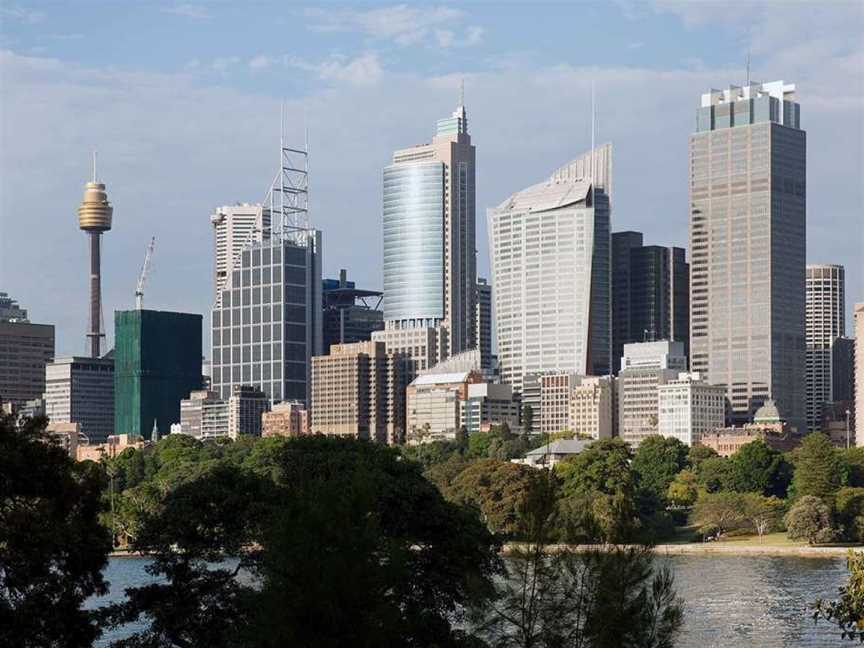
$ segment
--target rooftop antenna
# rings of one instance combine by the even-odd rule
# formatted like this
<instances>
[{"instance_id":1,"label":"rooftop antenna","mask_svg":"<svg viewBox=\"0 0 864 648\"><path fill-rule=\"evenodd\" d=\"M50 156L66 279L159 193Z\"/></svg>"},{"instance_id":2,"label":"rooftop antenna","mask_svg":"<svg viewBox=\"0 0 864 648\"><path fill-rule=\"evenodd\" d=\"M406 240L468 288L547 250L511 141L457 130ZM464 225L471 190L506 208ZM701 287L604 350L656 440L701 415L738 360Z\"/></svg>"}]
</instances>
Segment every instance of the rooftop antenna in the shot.
<instances>
[{"instance_id":1,"label":"rooftop antenna","mask_svg":"<svg viewBox=\"0 0 864 648\"><path fill-rule=\"evenodd\" d=\"M750 69L751 65L751 58L752 36L751 28L748 24L748 36L746 64L746 86L749 87L751 83L751 73Z\"/></svg>"},{"instance_id":2,"label":"rooftop antenna","mask_svg":"<svg viewBox=\"0 0 864 648\"><path fill-rule=\"evenodd\" d=\"M464 78L463 76L460 82L460 101L459 105L464 107Z\"/></svg>"},{"instance_id":3,"label":"rooftop antenna","mask_svg":"<svg viewBox=\"0 0 864 648\"><path fill-rule=\"evenodd\" d=\"M97 158L98 152L94 149L92 152L92 182L95 183L97 182Z\"/></svg>"},{"instance_id":4,"label":"rooftop antenna","mask_svg":"<svg viewBox=\"0 0 864 648\"><path fill-rule=\"evenodd\" d=\"M595 176L596 172L595 163L596 159L595 144L595 127L596 123L595 104L595 85L592 77L591 84L591 196L592 208L594 204L594 186L596 182Z\"/></svg>"}]
</instances>

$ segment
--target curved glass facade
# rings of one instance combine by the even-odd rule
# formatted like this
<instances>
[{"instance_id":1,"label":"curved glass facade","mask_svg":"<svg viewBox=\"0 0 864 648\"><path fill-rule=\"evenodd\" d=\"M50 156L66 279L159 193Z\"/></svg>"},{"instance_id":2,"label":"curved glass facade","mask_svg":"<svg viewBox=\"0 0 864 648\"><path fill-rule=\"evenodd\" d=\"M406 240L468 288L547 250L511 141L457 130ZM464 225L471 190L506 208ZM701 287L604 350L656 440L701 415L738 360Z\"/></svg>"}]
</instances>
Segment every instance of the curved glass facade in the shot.
<instances>
[{"instance_id":1,"label":"curved glass facade","mask_svg":"<svg viewBox=\"0 0 864 648\"><path fill-rule=\"evenodd\" d=\"M437 161L396 164L385 168L383 182L384 291L385 295L384 316L386 320L441 320L444 316L444 220L443 216L444 196L444 164Z\"/></svg>"}]
</instances>

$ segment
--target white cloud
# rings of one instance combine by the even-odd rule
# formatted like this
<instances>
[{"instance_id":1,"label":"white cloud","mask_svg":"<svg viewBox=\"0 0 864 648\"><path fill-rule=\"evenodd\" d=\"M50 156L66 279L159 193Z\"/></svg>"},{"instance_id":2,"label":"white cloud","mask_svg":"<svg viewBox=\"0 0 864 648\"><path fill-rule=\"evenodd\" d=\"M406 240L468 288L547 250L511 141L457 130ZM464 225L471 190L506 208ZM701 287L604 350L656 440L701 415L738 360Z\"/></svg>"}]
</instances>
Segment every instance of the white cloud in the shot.
<instances>
[{"instance_id":1,"label":"white cloud","mask_svg":"<svg viewBox=\"0 0 864 648\"><path fill-rule=\"evenodd\" d=\"M254 57L250 60L248 64L250 69L255 70L260 70L268 68L271 65L272 61L270 58L264 55L259 55Z\"/></svg>"},{"instance_id":2,"label":"white cloud","mask_svg":"<svg viewBox=\"0 0 864 648\"><path fill-rule=\"evenodd\" d=\"M218 57L210 64L213 71L223 74L227 73L229 69L240 63L240 58L237 56L230 56L226 57Z\"/></svg>"},{"instance_id":3,"label":"white cloud","mask_svg":"<svg viewBox=\"0 0 864 648\"><path fill-rule=\"evenodd\" d=\"M295 57L285 57L286 65L314 73L319 78L326 81L336 81L359 86L376 84L382 76L383 71L376 53L369 52L352 59L341 56L332 56L328 59L319 63L314 63Z\"/></svg>"},{"instance_id":4,"label":"white cloud","mask_svg":"<svg viewBox=\"0 0 864 648\"><path fill-rule=\"evenodd\" d=\"M15 22L32 25L43 22L46 16L44 12L16 6L9 6L0 8L0 16Z\"/></svg>"},{"instance_id":5,"label":"white cloud","mask_svg":"<svg viewBox=\"0 0 864 648\"><path fill-rule=\"evenodd\" d=\"M461 10L443 6L435 7L418 7L402 4L393 6L367 10L351 10L307 9L306 16L314 20L311 29L321 32L350 32L359 33L380 40L391 41L401 46L423 45L447 48L459 45L475 45L482 40L483 29L473 26L461 31L457 29L466 14Z\"/></svg>"},{"instance_id":6,"label":"white cloud","mask_svg":"<svg viewBox=\"0 0 864 648\"><path fill-rule=\"evenodd\" d=\"M198 20L202 20L210 18L209 10L205 6L196 4L184 3L168 7L162 8L161 12Z\"/></svg>"}]
</instances>

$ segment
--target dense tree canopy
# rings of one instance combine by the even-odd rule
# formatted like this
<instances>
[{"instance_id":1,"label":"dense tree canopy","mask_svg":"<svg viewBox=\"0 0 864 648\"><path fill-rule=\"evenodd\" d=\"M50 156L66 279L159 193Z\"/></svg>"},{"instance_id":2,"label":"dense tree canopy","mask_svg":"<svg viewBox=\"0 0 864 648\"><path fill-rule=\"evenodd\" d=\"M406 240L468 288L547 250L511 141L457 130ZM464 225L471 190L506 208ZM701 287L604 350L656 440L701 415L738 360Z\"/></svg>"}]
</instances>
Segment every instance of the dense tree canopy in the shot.
<instances>
[{"instance_id":1,"label":"dense tree canopy","mask_svg":"<svg viewBox=\"0 0 864 648\"><path fill-rule=\"evenodd\" d=\"M633 457L632 466L638 476L640 485L649 490L659 497L664 499L669 486L677 474L687 465L688 447L676 438L657 435L651 435L642 440Z\"/></svg>"},{"instance_id":2,"label":"dense tree canopy","mask_svg":"<svg viewBox=\"0 0 864 648\"><path fill-rule=\"evenodd\" d=\"M768 446L764 440L759 439L744 445L730 459L730 467L726 486L730 489L740 492L756 492L768 496L785 497L792 475L792 467L786 460L782 453Z\"/></svg>"},{"instance_id":3,"label":"dense tree canopy","mask_svg":"<svg viewBox=\"0 0 864 648\"><path fill-rule=\"evenodd\" d=\"M44 433L46 419L28 419L19 425L9 415L0 415L0 645L31 647L88 647L100 633L94 615L81 607L90 595L106 593L106 586L102 574L111 546L109 532L98 522L102 504L103 475L92 462L76 463Z\"/></svg>"},{"instance_id":4,"label":"dense tree canopy","mask_svg":"<svg viewBox=\"0 0 864 648\"><path fill-rule=\"evenodd\" d=\"M796 452L793 482L792 486L795 499L807 496L814 496L828 501L844 482L846 478L844 463L828 436L819 432L809 434L805 437Z\"/></svg>"}]
</instances>

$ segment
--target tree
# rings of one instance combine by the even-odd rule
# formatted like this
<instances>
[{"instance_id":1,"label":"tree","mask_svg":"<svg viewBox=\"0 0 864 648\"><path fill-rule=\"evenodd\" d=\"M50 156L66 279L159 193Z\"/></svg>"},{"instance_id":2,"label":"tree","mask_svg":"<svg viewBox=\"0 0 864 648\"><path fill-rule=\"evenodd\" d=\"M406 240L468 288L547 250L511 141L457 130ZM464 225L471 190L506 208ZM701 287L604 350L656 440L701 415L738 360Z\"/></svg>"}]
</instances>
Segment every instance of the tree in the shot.
<instances>
[{"instance_id":1,"label":"tree","mask_svg":"<svg viewBox=\"0 0 864 648\"><path fill-rule=\"evenodd\" d=\"M696 472L699 484L706 492L711 493L728 490L731 479L732 466L730 460L722 457L717 456L704 459L698 465Z\"/></svg>"},{"instance_id":2,"label":"tree","mask_svg":"<svg viewBox=\"0 0 864 648\"><path fill-rule=\"evenodd\" d=\"M674 589L674 581L668 569L655 567L653 554L648 547L610 547L605 551L576 552L566 547L550 550L549 544L556 531L556 482L550 476L533 482L520 511L521 532L528 542L514 547L507 557L508 578L498 580L497 595L490 604L475 612L474 624L480 637L493 646L512 647L556 648L568 646L634 646L657 648L672 646L682 624L683 609Z\"/></svg>"},{"instance_id":3,"label":"tree","mask_svg":"<svg viewBox=\"0 0 864 648\"><path fill-rule=\"evenodd\" d=\"M860 447L852 447L847 449L845 448L838 450L845 467L845 471L847 475L845 485L852 487L864 487L864 448Z\"/></svg>"},{"instance_id":4,"label":"tree","mask_svg":"<svg viewBox=\"0 0 864 648\"><path fill-rule=\"evenodd\" d=\"M740 492L756 492L767 496L786 497L787 490L792 476L792 467L785 459L782 453L771 448L764 440L760 439L743 445L730 459L730 468L727 486L731 489Z\"/></svg>"},{"instance_id":5,"label":"tree","mask_svg":"<svg viewBox=\"0 0 864 648\"><path fill-rule=\"evenodd\" d=\"M470 465L454 479L448 491L448 496L453 502L474 506L480 511L482 518L493 532L512 536L517 532L518 518L518 510L532 482L542 474L529 466L493 459L481 459Z\"/></svg>"},{"instance_id":6,"label":"tree","mask_svg":"<svg viewBox=\"0 0 864 648\"><path fill-rule=\"evenodd\" d=\"M783 516L784 508L784 502L775 496L765 496L758 493L746 493L743 500L744 508L744 515L749 521L758 535L761 543L765 533L777 527Z\"/></svg>"},{"instance_id":7,"label":"tree","mask_svg":"<svg viewBox=\"0 0 864 648\"><path fill-rule=\"evenodd\" d=\"M684 469L678 473L668 487L666 494L666 499L674 505L686 507L694 504L699 494L698 487L698 480L694 472L688 469Z\"/></svg>"},{"instance_id":8,"label":"tree","mask_svg":"<svg viewBox=\"0 0 864 648\"><path fill-rule=\"evenodd\" d=\"M700 527L700 531L704 534L716 533L721 536L730 531L742 528L746 520L744 495L737 493L724 491L713 493L704 493L700 495L695 504L692 515L692 522Z\"/></svg>"},{"instance_id":9,"label":"tree","mask_svg":"<svg viewBox=\"0 0 864 648\"><path fill-rule=\"evenodd\" d=\"M701 464L705 459L715 458L719 456L716 451L712 448L698 444L690 446L687 455L687 461L690 468L696 473L698 473Z\"/></svg>"},{"instance_id":10,"label":"tree","mask_svg":"<svg viewBox=\"0 0 864 648\"><path fill-rule=\"evenodd\" d=\"M522 409L522 430L524 435L530 435L532 432L534 417L533 407L530 405L524 405Z\"/></svg>"},{"instance_id":11,"label":"tree","mask_svg":"<svg viewBox=\"0 0 864 648\"><path fill-rule=\"evenodd\" d=\"M110 535L98 520L102 507L101 492L106 484L103 472L92 462L75 463L45 432L46 418L28 419L17 425L12 415L1 414L0 419L0 645L29 647L46 646L67 647L90 646L100 633L93 613L81 608L88 596L106 594L107 588L102 575L111 546Z\"/></svg>"},{"instance_id":12,"label":"tree","mask_svg":"<svg viewBox=\"0 0 864 648\"><path fill-rule=\"evenodd\" d=\"M814 496L829 501L845 480L844 467L838 452L833 446L828 436L820 432L815 432L805 436L797 452L792 486L795 499L807 496Z\"/></svg>"},{"instance_id":13,"label":"tree","mask_svg":"<svg viewBox=\"0 0 864 648\"><path fill-rule=\"evenodd\" d=\"M686 445L676 438L657 435L651 435L642 440L634 455L632 467L638 476L641 485L655 493L659 498L664 498L669 485L675 477L686 465L688 449Z\"/></svg>"},{"instance_id":14,"label":"tree","mask_svg":"<svg viewBox=\"0 0 864 648\"><path fill-rule=\"evenodd\" d=\"M864 643L864 625L862 621L864 617L864 554L851 550L847 554L847 567L850 573L847 584L839 588L840 596L836 601L826 601L819 599L814 604L814 621L823 619L839 627L841 634L841 638Z\"/></svg>"},{"instance_id":15,"label":"tree","mask_svg":"<svg viewBox=\"0 0 864 648\"><path fill-rule=\"evenodd\" d=\"M854 542L861 542L864 538L864 488L858 487L844 487L838 490L835 500L835 508L837 520L842 527L846 538Z\"/></svg>"},{"instance_id":16,"label":"tree","mask_svg":"<svg viewBox=\"0 0 864 648\"><path fill-rule=\"evenodd\" d=\"M833 539L834 534L830 524L830 510L823 500L818 497L810 495L805 495L796 502L785 516L784 521L787 528L787 535L792 539L806 539L810 545L827 542Z\"/></svg>"}]
</instances>

